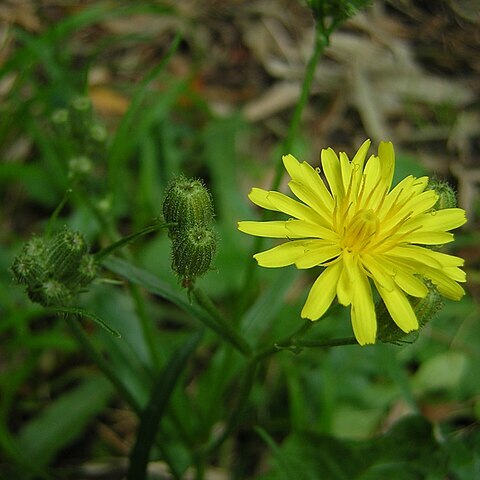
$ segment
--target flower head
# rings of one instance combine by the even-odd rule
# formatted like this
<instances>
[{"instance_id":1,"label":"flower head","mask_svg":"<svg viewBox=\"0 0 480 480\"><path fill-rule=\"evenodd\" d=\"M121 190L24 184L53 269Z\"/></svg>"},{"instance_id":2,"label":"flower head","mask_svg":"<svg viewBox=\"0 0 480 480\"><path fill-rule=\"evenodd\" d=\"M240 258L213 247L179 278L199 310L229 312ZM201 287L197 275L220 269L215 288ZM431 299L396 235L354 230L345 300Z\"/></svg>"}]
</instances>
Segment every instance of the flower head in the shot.
<instances>
[{"instance_id":1,"label":"flower head","mask_svg":"<svg viewBox=\"0 0 480 480\"><path fill-rule=\"evenodd\" d=\"M436 190L427 190L428 177L416 178L410 175L391 189L395 163L393 144L389 142L380 142L378 155L366 156L371 141L366 140L351 161L343 151L338 156L331 148L322 150L321 161L325 182L319 172L306 162L299 163L292 155L283 156L283 163L291 179L288 185L300 202L279 192L253 188L249 195L251 201L262 208L286 213L290 218L284 221L241 221L238 226L241 231L256 236L287 239L288 241L253 256L260 266L273 268L291 265L304 269L320 266L324 269L313 285L301 313L302 318L316 320L323 316L336 297L341 305L351 306L351 322L356 339L362 345L375 342L377 326L372 289L374 285L397 326L406 333L418 329L418 320L407 296L422 298L428 294L427 279L433 284L443 296L458 301L465 293L459 282L466 282L465 272L458 268L464 264L463 259L430 249L427 245L440 245L453 241L453 234L448 231L466 223L465 211L459 208L434 209L438 198Z\"/></svg>"}]
</instances>

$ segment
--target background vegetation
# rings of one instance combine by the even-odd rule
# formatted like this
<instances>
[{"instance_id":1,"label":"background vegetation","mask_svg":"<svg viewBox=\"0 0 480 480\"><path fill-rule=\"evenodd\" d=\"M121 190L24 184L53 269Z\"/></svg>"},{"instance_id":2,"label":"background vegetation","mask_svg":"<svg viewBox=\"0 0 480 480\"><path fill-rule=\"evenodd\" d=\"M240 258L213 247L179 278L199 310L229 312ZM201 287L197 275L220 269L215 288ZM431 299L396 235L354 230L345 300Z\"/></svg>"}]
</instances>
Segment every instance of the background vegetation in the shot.
<instances>
[{"instance_id":1,"label":"background vegetation","mask_svg":"<svg viewBox=\"0 0 480 480\"><path fill-rule=\"evenodd\" d=\"M14 285L8 268L30 235L44 233L51 215L69 192L53 228L68 226L85 234L95 252L121 237L143 229L160 217L165 186L178 173L204 178L214 197L219 246L214 269L197 282L219 307L225 319L255 347L269 347L300 327L299 312L317 271L255 269L251 258L254 240L237 232L236 221L259 215L245 197L252 185L269 188L280 157L313 44L314 22L310 11L302 1L203 1L73 2L12 0L1 3L0 104L0 234L2 245L0 252L0 477L7 479L50 478L124 478L133 457L139 466L147 445L137 439L151 437L150 478L371 479L480 479L480 416L479 242L480 125L479 118L479 14L473 3L455 0L434 2L377 1L335 31L317 68L298 134L291 143L290 153L317 166L320 148L329 146L353 154L365 138L393 140L398 154L397 179L409 174L429 174L450 180L469 219L449 251L467 259L468 294L460 303L450 302L412 344L339 347L278 352L251 370L241 354L213 332L202 330L197 305L190 301L170 269L169 241L164 229L144 236L105 263L100 277L81 298L78 304L122 334L119 340L87 318L67 320L30 302L21 287ZM341 309L315 329L313 335L326 339L351 336L348 315ZM114 388L85 349L85 340L95 347L124 389ZM64 110L70 111L71 131L61 119Z\"/></svg>"}]
</instances>

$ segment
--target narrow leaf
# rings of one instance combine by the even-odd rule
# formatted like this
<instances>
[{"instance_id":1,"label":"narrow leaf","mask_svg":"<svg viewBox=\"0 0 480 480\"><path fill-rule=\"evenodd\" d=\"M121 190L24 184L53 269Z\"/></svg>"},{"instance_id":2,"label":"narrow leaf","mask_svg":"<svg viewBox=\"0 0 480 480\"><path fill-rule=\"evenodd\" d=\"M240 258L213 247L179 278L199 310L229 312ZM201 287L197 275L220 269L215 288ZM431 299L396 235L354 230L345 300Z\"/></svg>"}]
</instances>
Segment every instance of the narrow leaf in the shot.
<instances>
[{"instance_id":1,"label":"narrow leaf","mask_svg":"<svg viewBox=\"0 0 480 480\"><path fill-rule=\"evenodd\" d=\"M107 324L97 315L93 313L77 307L54 307L56 308L51 310L56 313L61 313L77 315L82 316L88 318L96 323L103 328L108 332L117 338L121 338L121 334Z\"/></svg>"},{"instance_id":2,"label":"narrow leaf","mask_svg":"<svg viewBox=\"0 0 480 480\"><path fill-rule=\"evenodd\" d=\"M148 404L141 415L140 419L140 423L137 434L137 439L130 456L130 465L127 477L128 480L141 480L145 479L150 452L152 446L161 420L168 404L169 400L185 366L189 357L193 353L204 332L199 332L194 335L183 345L172 354L169 361L162 374L154 384Z\"/></svg>"}]
</instances>

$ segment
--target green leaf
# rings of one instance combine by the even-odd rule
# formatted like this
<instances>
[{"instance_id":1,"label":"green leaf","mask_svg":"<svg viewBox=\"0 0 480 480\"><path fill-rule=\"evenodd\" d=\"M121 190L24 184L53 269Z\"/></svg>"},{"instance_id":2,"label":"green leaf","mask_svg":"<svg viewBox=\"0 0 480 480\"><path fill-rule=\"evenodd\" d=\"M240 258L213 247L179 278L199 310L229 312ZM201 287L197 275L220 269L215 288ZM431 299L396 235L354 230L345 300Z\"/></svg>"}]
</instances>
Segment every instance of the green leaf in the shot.
<instances>
[{"instance_id":1,"label":"green leaf","mask_svg":"<svg viewBox=\"0 0 480 480\"><path fill-rule=\"evenodd\" d=\"M288 464L288 469L293 471L295 480L356 480L378 480L387 478L391 480L416 480L437 472L443 467L440 449L433 436L432 426L422 417L412 416L399 421L389 432L374 439L362 442L353 442L341 441L333 437L304 432L290 435L281 446L279 452L274 450L273 454L275 459L281 458L282 463L275 467L266 475L258 477L262 480L283 480L285 476L281 468Z\"/></svg>"},{"instance_id":2,"label":"green leaf","mask_svg":"<svg viewBox=\"0 0 480 480\"><path fill-rule=\"evenodd\" d=\"M82 434L90 421L100 412L104 409L112 394L112 386L102 377L96 376L86 380L79 385L55 400L22 428L17 437L17 443L24 456L31 462L39 466L45 466L62 450Z\"/></svg>"},{"instance_id":3,"label":"green leaf","mask_svg":"<svg viewBox=\"0 0 480 480\"><path fill-rule=\"evenodd\" d=\"M478 428L475 430L471 430L455 436L455 438L449 440L444 446L444 454L447 459L447 463L448 477L457 480L468 480L480 478L480 432Z\"/></svg>"},{"instance_id":4,"label":"green leaf","mask_svg":"<svg viewBox=\"0 0 480 480\"><path fill-rule=\"evenodd\" d=\"M428 359L423 363L415 374L412 380L413 389L420 393L442 390L451 390L459 385L468 368L469 360L466 353L454 351L448 351L434 356Z\"/></svg>"},{"instance_id":5,"label":"green leaf","mask_svg":"<svg viewBox=\"0 0 480 480\"><path fill-rule=\"evenodd\" d=\"M137 434L137 439L130 456L130 465L127 477L130 480L142 480L146 478L146 470L149 458L150 451L156 436L159 425L167 406L172 393L190 356L194 351L198 344L202 336L203 332L199 332L191 337L186 343L173 353L161 376L158 378L153 387L148 404L141 415L139 428Z\"/></svg>"},{"instance_id":6,"label":"green leaf","mask_svg":"<svg viewBox=\"0 0 480 480\"><path fill-rule=\"evenodd\" d=\"M233 331L233 327L228 330L218 322L207 309L199 308L197 305L189 303L186 299L183 291L177 292L169 285L150 273L135 266L119 258L108 258L103 263L103 265L133 283L142 286L148 291L157 295L173 303L212 330L221 336L241 352L245 354L249 352L249 346L246 341ZM195 292L200 291L196 288Z\"/></svg>"}]
</instances>

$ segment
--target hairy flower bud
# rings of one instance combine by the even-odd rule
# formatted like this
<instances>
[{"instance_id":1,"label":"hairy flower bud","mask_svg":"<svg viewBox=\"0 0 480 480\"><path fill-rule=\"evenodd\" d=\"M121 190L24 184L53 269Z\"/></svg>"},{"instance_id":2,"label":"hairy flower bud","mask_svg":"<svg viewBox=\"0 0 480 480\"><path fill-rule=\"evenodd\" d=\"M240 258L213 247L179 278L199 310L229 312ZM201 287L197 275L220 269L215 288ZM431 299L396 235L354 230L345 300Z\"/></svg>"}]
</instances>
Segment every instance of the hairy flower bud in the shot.
<instances>
[{"instance_id":1,"label":"hairy flower bud","mask_svg":"<svg viewBox=\"0 0 480 480\"><path fill-rule=\"evenodd\" d=\"M34 286L27 286L27 293L29 297L33 302L38 303L45 307L62 306L69 306L74 300L74 294L68 287L59 281L53 278L50 278Z\"/></svg>"},{"instance_id":2,"label":"hairy flower bud","mask_svg":"<svg viewBox=\"0 0 480 480\"><path fill-rule=\"evenodd\" d=\"M216 251L216 236L212 229L206 226L199 226L187 227L174 237L172 251L172 269L181 277L185 280L193 280L207 271L210 267Z\"/></svg>"},{"instance_id":3,"label":"hairy flower bud","mask_svg":"<svg viewBox=\"0 0 480 480\"><path fill-rule=\"evenodd\" d=\"M93 256L88 253L88 247L83 235L67 228L66 228L49 238L34 237L25 244L21 252L14 260L11 270L17 283L25 285L28 296L31 300L44 306L64 306L72 304L80 291L83 288L93 281L97 272L97 265Z\"/></svg>"},{"instance_id":4,"label":"hairy flower bud","mask_svg":"<svg viewBox=\"0 0 480 480\"><path fill-rule=\"evenodd\" d=\"M430 282L426 282L429 290L427 295L423 298L414 298L410 297L410 301L418 321L420 330L424 326L440 311L443 306L443 301L440 294L434 285ZM385 343L399 343L411 337L411 333L405 333L394 323L383 301L376 303L377 325L377 339ZM418 337L418 332L415 330L414 334ZM411 339L416 341L416 336Z\"/></svg>"},{"instance_id":5,"label":"hairy flower bud","mask_svg":"<svg viewBox=\"0 0 480 480\"><path fill-rule=\"evenodd\" d=\"M45 273L45 269L43 263L43 250L38 243L39 239L35 238L24 246L21 253L15 258L11 268L15 281L20 284L31 285L43 280ZM36 253L31 254L32 251Z\"/></svg>"},{"instance_id":6,"label":"hairy flower bud","mask_svg":"<svg viewBox=\"0 0 480 480\"><path fill-rule=\"evenodd\" d=\"M83 287L91 283L95 278L98 272L98 266L93 255L87 254L82 257L79 263L78 268L71 277L71 281L73 285L78 285L79 287Z\"/></svg>"},{"instance_id":7,"label":"hairy flower bud","mask_svg":"<svg viewBox=\"0 0 480 480\"><path fill-rule=\"evenodd\" d=\"M170 235L176 235L180 230L198 225L210 225L213 219L213 209L212 200L210 194L202 182L196 179L189 179L183 176L175 179L168 185L163 205L163 211L164 217L167 222L177 224L170 228Z\"/></svg>"},{"instance_id":8,"label":"hairy flower bud","mask_svg":"<svg viewBox=\"0 0 480 480\"><path fill-rule=\"evenodd\" d=\"M47 261L47 266L55 277L61 279L68 279L78 270L82 257L87 253L88 247L85 238L81 233L65 228L64 230L56 234L52 239L49 247L49 251Z\"/></svg>"},{"instance_id":9,"label":"hairy flower bud","mask_svg":"<svg viewBox=\"0 0 480 480\"><path fill-rule=\"evenodd\" d=\"M457 199L456 194L454 190L448 183L448 182L436 179L430 179L427 186L427 190L433 190L438 194L438 199L436 203L433 208L436 210L440 210L449 208L453 208L457 207Z\"/></svg>"}]
</instances>

